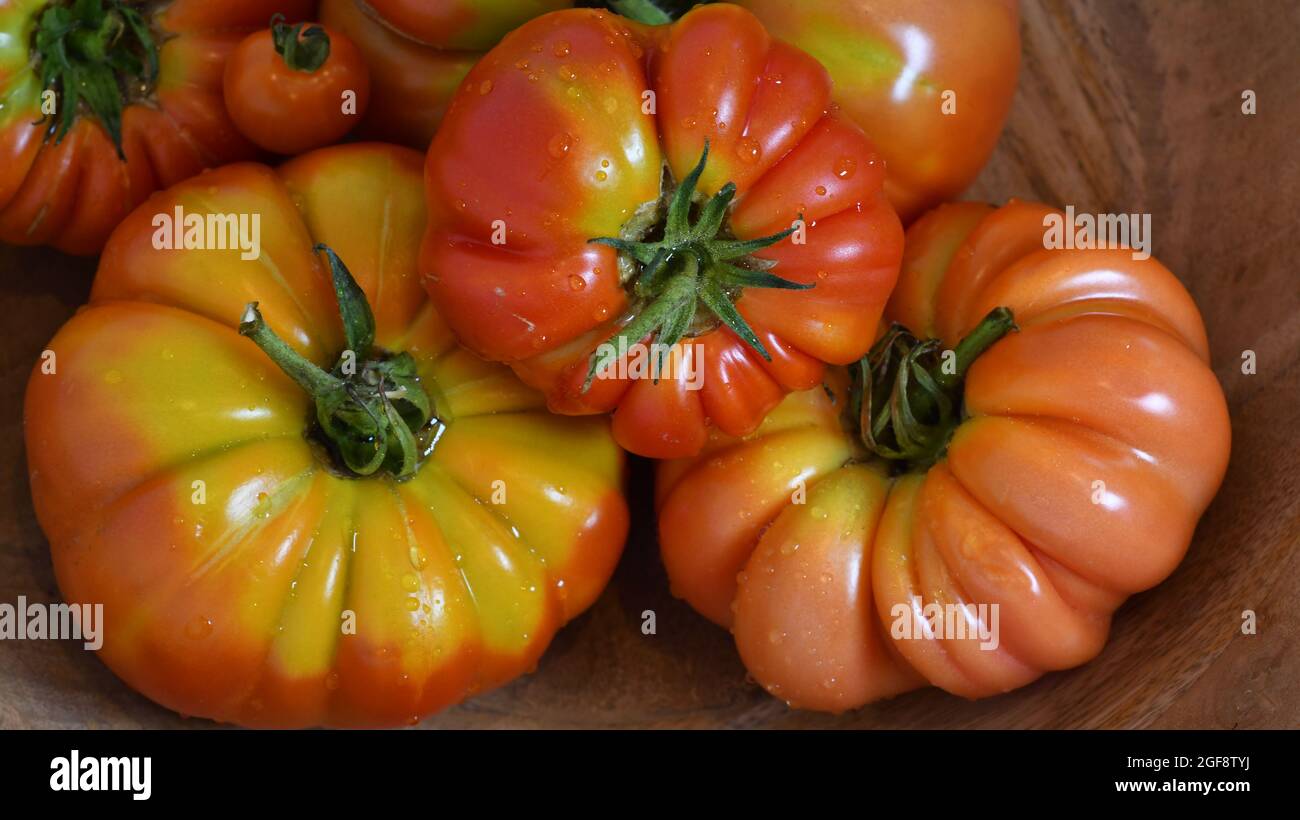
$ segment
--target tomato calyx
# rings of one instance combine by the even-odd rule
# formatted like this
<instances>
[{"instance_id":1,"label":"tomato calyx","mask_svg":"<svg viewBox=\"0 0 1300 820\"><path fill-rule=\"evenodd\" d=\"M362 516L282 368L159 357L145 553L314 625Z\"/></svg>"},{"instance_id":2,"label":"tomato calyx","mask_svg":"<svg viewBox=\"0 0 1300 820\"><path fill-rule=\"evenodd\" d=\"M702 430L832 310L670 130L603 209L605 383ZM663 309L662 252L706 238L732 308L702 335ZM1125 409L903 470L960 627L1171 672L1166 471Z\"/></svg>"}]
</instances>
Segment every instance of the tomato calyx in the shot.
<instances>
[{"instance_id":1,"label":"tomato calyx","mask_svg":"<svg viewBox=\"0 0 1300 820\"><path fill-rule=\"evenodd\" d=\"M277 13L271 17L271 30L274 49L283 59L290 69L306 73L312 73L319 69L328 59L330 52L330 37L323 27L313 24L299 23L291 25L285 22L284 14Z\"/></svg>"},{"instance_id":2,"label":"tomato calyx","mask_svg":"<svg viewBox=\"0 0 1300 820\"><path fill-rule=\"evenodd\" d=\"M637 22L649 25L664 25L672 22L671 15L650 0L609 0L609 7L619 14Z\"/></svg>"},{"instance_id":3,"label":"tomato calyx","mask_svg":"<svg viewBox=\"0 0 1300 820\"><path fill-rule=\"evenodd\" d=\"M156 79L159 70L158 51L146 20L139 10L119 0L76 0L70 4L49 6L42 14L35 32L33 50L39 62L43 88L56 93L55 113L45 113L56 143L60 142L75 121L82 102L107 130L120 158L125 159L121 143L121 118L125 98L144 95Z\"/></svg>"},{"instance_id":4,"label":"tomato calyx","mask_svg":"<svg viewBox=\"0 0 1300 820\"><path fill-rule=\"evenodd\" d=\"M630 320L591 355L583 391L628 348L653 335L658 346L655 373L659 373L670 349L685 336L698 335L723 323L769 362L772 356L734 305L746 287L808 290L814 286L788 280L769 272L777 263L752 256L794 234L795 227L758 239L741 240L731 237L725 219L738 188L730 181L699 207L693 222L691 218L697 186L710 154L707 140L699 161L672 193L660 240L599 237L588 241L614 247L633 270L635 306ZM651 233L644 224L635 229L644 236Z\"/></svg>"},{"instance_id":5,"label":"tomato calyx","mask_svg":"<svg viewBox=\"0 0 1300 820\"><path fill-rule=\"evenodd\" d=\"M436 421L428 395L421 385L414 359L407 352L392 354L374 347L375 319L364 294L340 258L326 245L315 245L314 250L326 253L342 317L347 346L330 372L310 362L281 339L264 321L255 302L247 304L238 331L258 345L280 368L314 398L317 436L334 456L336 466L353 476L369 476L383 469L399 480L414 475L428 446L422 439Z\"/></svg>"},{"instance_id":6,"label":"tomato calyx","mask_svg":"<svg viewBox=\"0 0 1300 820\"><path fill-rule=\"evenodd\" d=\"M1017 330L1011 310L1003 306L994 309L951 350L944 350L941 339L920 340L901 324L894 323L863 358L850 368L852 384L849 412L863 444L872 452L908 470L924 470L944 456L951 437L962 419L962 394L965 375L977 357L1008 333Z\"/></svg>"}]
</instances>

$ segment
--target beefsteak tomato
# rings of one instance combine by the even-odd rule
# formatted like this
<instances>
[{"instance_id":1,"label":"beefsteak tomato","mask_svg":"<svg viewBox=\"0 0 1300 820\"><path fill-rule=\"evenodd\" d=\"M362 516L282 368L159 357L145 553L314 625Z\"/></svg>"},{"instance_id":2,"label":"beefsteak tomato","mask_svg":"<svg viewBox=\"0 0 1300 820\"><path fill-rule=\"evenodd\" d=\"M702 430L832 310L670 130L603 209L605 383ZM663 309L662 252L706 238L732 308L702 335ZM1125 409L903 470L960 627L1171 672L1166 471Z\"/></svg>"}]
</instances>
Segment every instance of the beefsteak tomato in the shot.
<instances>
[{"instance_id":1,"label":"beefsteak tomato","mask_svg":"<svg viewBox=\"0 0 1300 820\"><path fill-rule=\"evenodd\" d=\"M473 65L509 31L531 18L550 11L572 7L575 0L444 0L434 3L411 0L321 0L320 16L323 23L351 37L363 54L374 79L372 104L358 131L366 137L397 142L423 150L429 145L454 91Z\"/></svg>"},{"instance_id":2,"label":"beefsteak tomato","mask_svg":"<svg viewBox=\"0 0 1300 820\"><path fill-rule=\"evenodd\" d=\"M103 660L134 689L178 712L253 726L384 725L408 722L531 670L558 627L593 603L617 561L629 522L621 490L625 462L604 420L555 417L509 370L463 350L424 296L416 270L418 239L425 218L419 154L393 145L353 144L308 153L275 170L255 163L224 166L159 193L128 216L107 244L88 305L59 331L28 383L25 430L34 505L49 540L59 585L67 601L104 604ZM239 220L260 214L260 247L255 255L219 248ZM203 239L207 249L166 249L172 214ZM328 242L324 260L312 250Z\"/></svg>"},{"instance_id":3,"label":"beefsteak tomato","mask_svg":"<svg viewBox=\"0 0 1300 820\"><path fill-rule=\"evenodd\" d=\"M222 100L222 71L227 56L250 31L264 27L275 12L300 20L314 7L310 0L177 0L168 4L107 0L52 2L48 0L0 0L0 241L22 245L49 244L72 254L97 254L115 225L154 190L174 184L206 167L256 155L256 147L240 135L228 116Z\"/></svg>"},{"instance_id":4,"label":"beefsteak tomato","mask_svg":"<svg viewBox=\"0 0 1300 820\"><path fill-rule=\"evenodd\" d=\"M1045 672L1081 665L1102 651L1113 611L1130 595L1156 585L1173 571L1186 552L1196 523L1222 482L1229 454L1230 424L1223 393L1208 363L1207 337L1196 305L1172 273L1153 258L1138 259L1128 250L1045 250L1045 206L1015 201L999 209L968 203L940 207L911 226L901 280L886 316L930 342L893 325L864 360L815 389L791 396L748 438L714 435L701 455L660 465L657 490L662 555L675 592L708 618L731 629L747 669L773 694L801 708L841 711L927 683L972 699L1021 687Z\"/></svg>"},{"instance_id":5,"label":"beefsteak tomato","mask_svg":"<svg viewBox=\"0 0 1300 820\"><path fill-rule=\"evenodd\" d=\"M572 415L612 411L618 443L638 454L663 458L691 455L704 444L710 424L731 435L749 434L785 393L818 384L826 363L851 363L868 349L902 257L902 227L883 194L884 167L867 137L831 110L830 78L814 58L771 37L753 15L733 5L699 6L673 25L649 27L601 11L578 9L539 17L512 33L474 68L462 84L429 151L426 170L430 222L420 256L428 290L465 345L489 359L509 363L524 381L546 392L551 410Z\"/></svg>"},{"instance_id":6,"label":"beefsteak tomato","mask_svg":"<svg viewBox=\"0 0 1300 820\"><path fill-rule=\"evenodd\" d=\"M1020 59L1018 0L798 0L731 0L753 11L769 30L816 57L826 66L835 83L835 101L877 144L888 165L887 192L905 223L941 202L956 197L976 177L994 149L1014 96Z\"/></svg>"}]
</instances>

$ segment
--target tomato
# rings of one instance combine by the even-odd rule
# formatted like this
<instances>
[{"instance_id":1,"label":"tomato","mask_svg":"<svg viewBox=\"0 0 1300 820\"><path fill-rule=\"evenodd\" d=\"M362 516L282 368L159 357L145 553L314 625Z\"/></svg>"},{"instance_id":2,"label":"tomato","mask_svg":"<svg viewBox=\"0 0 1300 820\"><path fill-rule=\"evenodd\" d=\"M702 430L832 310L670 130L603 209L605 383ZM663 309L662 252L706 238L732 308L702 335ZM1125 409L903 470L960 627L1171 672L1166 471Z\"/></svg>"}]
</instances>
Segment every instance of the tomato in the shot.
<instances>
[{"instance_id":1,"label":"tomato","mask_svg":"<svg viewBox=\"0 0 1300 820\"><path fill-rule=\"evenodd\" d=\"M227 56L242 38L278 12L298 20L313 7L307 0L239 0L217 3L206 0L177 0L168 4L138 4L109 0L72 4L33 0L0 0L0 242L24 245L49 244L72 254L97 254L114 226L156 188L169 186L210 166L254 156L257 148L240 135L228 117L221 96L221 72Z\"/></svg>"},{"instance_id":2,"label":"tomato","mask_svg":"<svg viewBox=\"0 0 1300 820\"><path fill-rule=\"evenodd\" d=\"M937 203L956 197L975 178L994 149L1014 95L1020 59L1018 6L1016 0L828 0L733 0L754 12L772 32L814 56L826 66L835 83L835 102L875 141L888 164L887 193L906 223Z\"/></svg>"},{"instance_id":3,"label":"tomato","mask_svg":"<svg viewBox=\"0 0 1300 820\"><path fill-rule=\"evenodd\" d=\"M421 290L415 262L424 213L420 156L410 149L350 143L305 154L276 170L252 163L224 166L157 194L126 218L106 246L89 301L56 335L26 394L25 429L34 506L50 542L57 581L67 601L104 604L103 660L134 689L178 712L253 726L403 724L531 670L558 628L593 603L614 568L629 524L621 489L625 463L605 420L557 417L505 367L483 361L458 345ZM256 258L206 237L208 249L167 249L177 211L211 226L221 214L261 221Z\"/></svg>"},{"instance_id":4,"label":"tomato","mask_svg":"<svg viewBox=\"0 0 1300 820\"><path fill-rule=\"evenodd\" d=\"M315 24L289 24L280 19L267 30L254 33L240 43L227 62L223 82L224 99L232 119L243 134L263 149L282 154L295 154L334 143L346 135L365 113L370 93L370 77L361 53L347 37Z\"/></svg>"},{"instance_id":5,"label":"tomato","mask_svg":"<svg viewBox=\"0 0 1300 820\"><path fill-rule=\"evenodd\" d=\"M372 104L358 132L369 138L388 140L424 150L432 139L455 89L482 55L512 29L543 12L572 7L574 0L442 0L436 3L390 0L366 3L361 0L321 0L319 17L326 25L351 37L363 54L374 79Z\"/></svg>"},{"instance_id":6,"label":"tomato","mask_svg":"<svg viewBox=\"0 0 1300 820\"><path fill-rule=\"evenodd\" d=\"M1196 524L1223 480L1231 444L1225 397L1211 369L1204 325L1191 298L1168 268L1127 250L1044 249L1046 206L1014 201L999 209L969 202L935 209L909 228L902 277L886 314L895 323L862 362L831 375L825 387L790 396L751 436L740 439L715 433L700 456L661 464L657 486L661 551L674 591L709 619L732 629L745 666L771 693L803 708L841 711L927 683L972 699L1024 686L1045 672L1081 665L1102 651L1113 613L1128 596L1162 582L1182 560Z\"/></svg>"},{"instance_id":7,"label":"tomato","mask_svg":"<svg viewBox=\"0 0 1300 820\"><path fill-rule=\"evenodd\" d=\"M618 443L637 454L661 458L691 455L704 444L710 425L734 436L750 433L785 393L818 384L826 363L849 363L868 350L903 253L901 227L883 192L884 166L861 131L829 110L831 87L826 71L808 55L771 37L751 14L733 5L700 6L671 26L647 27L594 9L557 12L526 23L483 59L463 82L429 151L426 168L429 225L420 256L428 290L464 344L490 360L506 362L527 382L546 393L551 410L572 415L611 412Z\"/></svg>"}]
</instances>

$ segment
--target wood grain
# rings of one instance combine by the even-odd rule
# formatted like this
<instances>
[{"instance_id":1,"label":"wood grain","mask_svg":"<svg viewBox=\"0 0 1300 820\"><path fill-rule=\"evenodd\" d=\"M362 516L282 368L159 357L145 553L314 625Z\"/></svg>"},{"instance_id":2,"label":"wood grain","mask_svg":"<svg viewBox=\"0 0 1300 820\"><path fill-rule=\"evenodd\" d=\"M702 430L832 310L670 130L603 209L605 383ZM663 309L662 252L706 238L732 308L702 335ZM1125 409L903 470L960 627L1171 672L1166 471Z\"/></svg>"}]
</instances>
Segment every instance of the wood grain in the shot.
<instances>
[{"instance_id":1,"label":"wood grain","mask_svg":"<svg viewBox=\"0 0 1300 820\"><path fill-rule=\"evenodd\" d=\"M434 727L1300 727L1300 620L1296 591L1300 584L1300 292L1293 210L1300 187L1300 48L1300 5L1287 0L1229 3L1212 0L1082 0L1075 2L1025 0L1023 10L1024 58L1020 86L1006 135L970 197L1001 201L1016 195L1088 211L1152 213L1155 255L1181 276L1202 308L1233 418L1234 451L1225 486L1201 523L1186 561L1167 583L1130 601L1115 618L1111 642L1097 661L998 698L970 703L931 689L840 716L792 712L748 682L729 637L669 596L654 542L648 463L637 463L633 472L634 534L614 581L595 608L560 633L535 674L424 722ZM43 250L0 248L0 296L8 329L0 353L0 601L57 599L47 547L30 508L21 433L22 396L28 373L48 339L86 297L94 264ZM212 724L173 715L130 691L91 655L70 642L0 641L0 727L206 727ZM1258 635L1242 635L1241 615L1248 608L1258 614ZM1240 96L1246 88L1257 93L1258 114L1243 115ZM1257 374L1241 373L1241 354L1249 348L1258 356ZM655 610L657 634L641 634L641 612Z\"/></svg>"}]
</instances>

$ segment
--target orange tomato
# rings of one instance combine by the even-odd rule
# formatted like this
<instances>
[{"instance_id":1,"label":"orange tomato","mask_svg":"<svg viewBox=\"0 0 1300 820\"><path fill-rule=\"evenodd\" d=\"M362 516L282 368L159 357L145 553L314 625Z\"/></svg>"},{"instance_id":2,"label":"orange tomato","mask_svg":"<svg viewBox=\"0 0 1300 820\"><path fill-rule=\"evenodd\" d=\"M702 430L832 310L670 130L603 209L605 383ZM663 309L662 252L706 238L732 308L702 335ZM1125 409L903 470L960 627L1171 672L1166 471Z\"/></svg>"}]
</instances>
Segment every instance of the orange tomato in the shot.
<instances>
[{"instance_id":1,"label":"orange tomato","mask_svg":"<svg viewBox=\"0 0 1300 820\"><path fill-rule=\"evenodd\" d=\"M424 211L420 155L391 145L351 144L307 153L275 170L255 163L226 166L157 194L128 217L108 242L88 304L59 331L27 386L25 424L33 503L50 544L57 580L67 602L103 605L103 660L128 684L160 704L183 713L252 726L367 726L406 723L531 670L559 627L595 601L618 559L629 521L621 490L625 461L603 419L558 418L504 366L487 363L460 347L424 297L415 264ZM241 217L249 237L257 215L261 240L230 247ZM379 419L366 442L348 437L348 429ZM325 260L312 250L324 242L338 255ZM366 449L381 458L364 465Z\"/></svg>"},{"instance_id":2,"label":"orange tomato","mask_svg":"<svg viewBox=\"0 0 1300 820\"><path fill-rule=\"evenodd\" d=\"M289 24L280 19L269 29L254 33L241 42L227 61L223 81L224 100L231 117L242 134L264 149L281 154L295 154L334 143L347 134L365 113L370 98L370 78L363 56L349 38L316 24Z\"/></svg>"},{"instance_id":3,"label":"orange tomato","mask_svg":"<svg viewBox=\"0 0 1300 820\"><path fill-rule=\"evenodd\" d=\"M1044 218L1060 213L1041 205L1014 201L999 209L972 203L940 207L909 228L902 277L885 317L914 331L916 337L892 327L860 368L834 374L822 388L790 396L750 437L734 438L715 432L701 455L660 465L657 491L662 555L675 591L708 618L733 630L740 653L751 674L773 694L799 707L839 712L928 683L971 699L993 695L1090 660L1104 647L1112 614L1128 596L1156 585L1180 564L1199 518L1222 482L1230 452L1230 426L1224 396L1210 368L1206 333L1195 304L1173 274L1153 258L1139 259L1129 250L1044 249ZM1019 329L1010 331L1001 307L1009 308Z\"/></svg>"}]
</instances>

